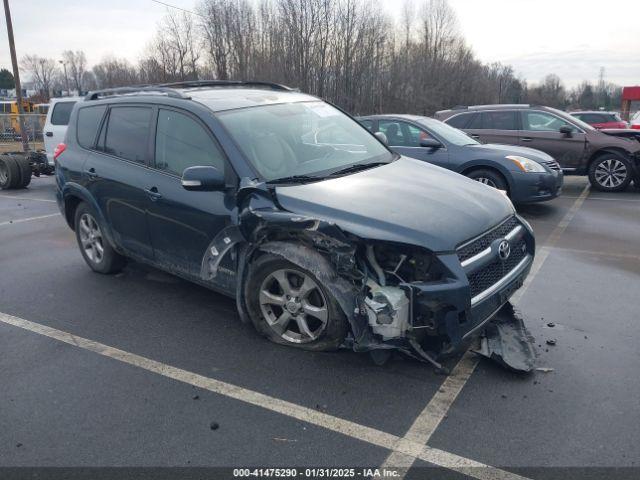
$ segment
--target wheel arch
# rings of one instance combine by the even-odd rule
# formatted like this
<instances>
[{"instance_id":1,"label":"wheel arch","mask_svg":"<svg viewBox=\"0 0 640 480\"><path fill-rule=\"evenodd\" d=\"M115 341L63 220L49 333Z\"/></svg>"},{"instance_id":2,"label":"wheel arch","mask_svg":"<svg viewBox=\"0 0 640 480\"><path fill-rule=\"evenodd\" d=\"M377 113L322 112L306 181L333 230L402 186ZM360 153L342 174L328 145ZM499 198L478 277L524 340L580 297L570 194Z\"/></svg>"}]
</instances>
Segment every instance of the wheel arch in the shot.
<instances>
[{"instance_id":1,"label":"wheel arch","mask_svg":"<svg viewBox=\"0 0 640 480\"><path fill-rule=\"evenodd\" d=\"M503 166L487 160L474 160L463 165L459 171L460 174L467 176L472 172L476 170L490 170L500 175L505 181L507 185L509 194L512 192L514 187L512 178L508 170Z\"/></svg>"},{"instance_id":2,"label":"wheel arch","mask_svg":"<svg viewBox=\"0 0 640 480\"><path fill-rule=\"evenodd\" d=\"M84 202L90 205L96 213L104 234L111 245L118 250L114 241L111 228L106 219L96 200L87 189L78 184L72 183L65 183L62 193L65 220L71 229L75 231L75 213L80 203Z\"/></svg>"}]
</instances>

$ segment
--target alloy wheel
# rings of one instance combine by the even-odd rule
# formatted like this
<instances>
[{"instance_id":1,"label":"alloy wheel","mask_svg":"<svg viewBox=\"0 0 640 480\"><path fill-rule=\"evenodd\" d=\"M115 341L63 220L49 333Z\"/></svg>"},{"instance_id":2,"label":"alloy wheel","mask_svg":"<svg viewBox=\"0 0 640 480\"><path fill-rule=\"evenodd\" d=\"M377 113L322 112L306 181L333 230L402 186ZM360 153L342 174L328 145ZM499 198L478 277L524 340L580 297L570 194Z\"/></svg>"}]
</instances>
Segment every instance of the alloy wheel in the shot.
<instances>
[{"instance_id":1,"label":"alloy wheel","mask_svg":"<svg viewBox=\"0 0 640 480\"><path fill-rule=\"evenodd\" d=\"M84 213L80 218L79 225L79 232L80 240L86 256L93 263L97 264L101 263L104 257L104 247L102 233L94 217L88 213Z\"/></svg>"},{"instance_id":2,"label":"alloy wheel","mask_svg":"<svg viewBox=\"0 0 640 480\"><path fill-rule=\"evenodd\" d=\"M496 184L490 178L484 177L476 177L475 180L481 183L489 186L495 188L497 188Z\"/></svg>"},{"instance_id":3,"label":"alloy wheel","mask_svg":"<svg viewBox=\"0 0 640 480\"><path fill-rule=\"evenodd\" d=\"M303 272L291 269L279 269L269 274L262 283L259 293L259 302L262 314L270 328L282 338L287 341L295 343L308 343L318 339L327 326L328 318L328 305L324 294L314 279Z\"/></svg>"},{"instance_id":4,"label":"alloy wheel","mask_svg":"<svg viewBox=\"0 0 640 480\"><path fill-rule=\"evenodd\" d=\"M600 162L595 169L594 175L597 182L602 186L608 188L615 188L621 185L626 180L628 173L626 165L621 161L617 159L607 159Z\"/></svg>"}]
</instances>

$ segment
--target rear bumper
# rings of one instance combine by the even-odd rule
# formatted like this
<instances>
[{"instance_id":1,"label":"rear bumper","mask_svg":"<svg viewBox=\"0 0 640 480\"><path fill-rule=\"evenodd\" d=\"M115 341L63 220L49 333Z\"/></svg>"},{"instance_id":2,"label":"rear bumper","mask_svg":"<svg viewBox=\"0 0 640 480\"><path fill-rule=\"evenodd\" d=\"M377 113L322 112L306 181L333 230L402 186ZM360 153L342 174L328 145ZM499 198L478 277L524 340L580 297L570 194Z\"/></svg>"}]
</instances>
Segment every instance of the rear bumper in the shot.
<instances>
[{"instance_id":1,"label":"rear bumper","mask_svg":"<svg viewBox=\"0 0 640 480\"><path fill-rule=\"evenodd\" d=\"M530 203L550 200L556 197L561 193L564 180L563 172L559 171L553 171L554 172L535 173L513 172L512 176L513 182L511 192L511 198L514 203Z\"/></svg>"}]
</instances>

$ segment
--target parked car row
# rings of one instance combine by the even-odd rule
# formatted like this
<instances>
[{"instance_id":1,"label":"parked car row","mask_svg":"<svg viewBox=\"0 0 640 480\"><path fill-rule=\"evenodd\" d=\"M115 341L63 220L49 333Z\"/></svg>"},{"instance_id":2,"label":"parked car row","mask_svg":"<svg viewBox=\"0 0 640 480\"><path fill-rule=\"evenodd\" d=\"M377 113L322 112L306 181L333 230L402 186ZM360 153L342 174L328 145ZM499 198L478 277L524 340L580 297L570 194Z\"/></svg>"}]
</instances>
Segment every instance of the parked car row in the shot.
<instances>
[{"instance_id":1,"label":"parked car row","mask_svg":"<svg viewBox=\"0 0 640 480\"><path fill-rule=\"evenodd\" d=\"M466 132L474 138L486 143L499 143L531 147L551 155L559 164L565 174L587 175L594 188L604 191L620 191L626 189L631 181L638 178L640 167L640 143L634 139L622 135L610 134L598 130L570 114L548 107L529 105L486 105L482 106L461 107L437 112L435 116L450 125Z\"/></svg>"}]
</instances>

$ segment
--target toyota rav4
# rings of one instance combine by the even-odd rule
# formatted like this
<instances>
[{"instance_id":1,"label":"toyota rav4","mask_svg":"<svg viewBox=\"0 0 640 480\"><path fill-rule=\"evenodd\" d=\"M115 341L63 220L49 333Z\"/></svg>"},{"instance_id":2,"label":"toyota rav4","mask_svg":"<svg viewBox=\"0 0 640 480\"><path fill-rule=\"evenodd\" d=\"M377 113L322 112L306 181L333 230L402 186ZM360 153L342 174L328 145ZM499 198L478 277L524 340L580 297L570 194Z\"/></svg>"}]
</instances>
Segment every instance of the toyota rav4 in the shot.
<instances>
[{"instance_id":1,"label":"toyota rav4","mask_svg":"<svg viewBox=\"0 0 640 480\"><path fill-rule=\"evenodd\" d=\"M116 273L128 258L143 262L235 298L240 317L274 342L311 350L328 350L344 345L359 351L396 348L426 360L455 349L481 329L521 285L531 266L535 247L530 225L516 214L508 198L495 189L433 165L393 154L384 143L339 109L319 99L276 84L209 81L93 92L74 107L65 141L55 151L58 204L68 224L74 230L83 259L96 273Z\"/></svg>"}]
</instances>

